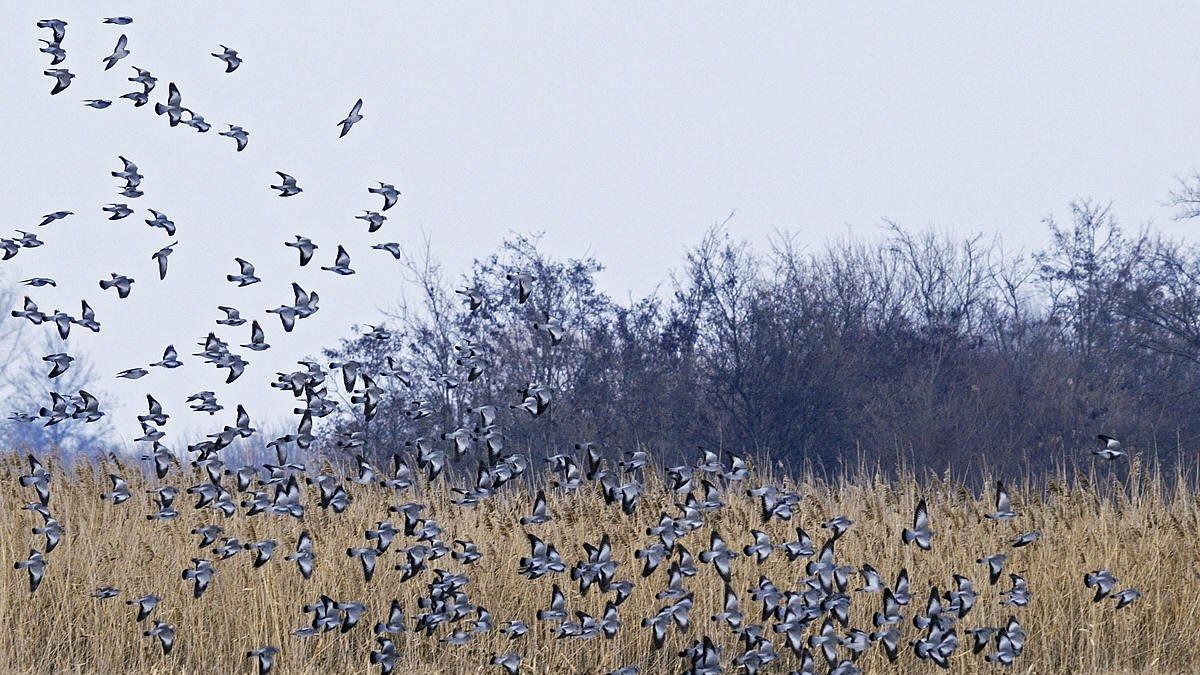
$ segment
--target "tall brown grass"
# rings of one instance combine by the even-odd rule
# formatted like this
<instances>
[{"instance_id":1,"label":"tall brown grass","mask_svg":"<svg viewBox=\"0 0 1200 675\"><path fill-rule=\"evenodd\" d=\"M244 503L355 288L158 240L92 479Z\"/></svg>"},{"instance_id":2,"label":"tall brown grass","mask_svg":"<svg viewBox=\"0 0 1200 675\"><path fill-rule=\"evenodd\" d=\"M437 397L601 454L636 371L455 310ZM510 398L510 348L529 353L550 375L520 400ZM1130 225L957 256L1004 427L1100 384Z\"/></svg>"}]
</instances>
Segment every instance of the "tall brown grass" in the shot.
<instances>
[{"instance_id":1,"label":"tall brown grass","mask_svg":"<svg viewBox=\"0 0 1200 675\"><path fill-rule=\"evenodd\" d=\"M399 537L369 584L345 548L368 545L363 535L401 499L381 487L347 484L355 501L341 516L318 508L310 498L304 520L264 515L223 519L217 511L196 511L181 493L180 518L150 523L149 481L134 466L64 467L54 463L51 508L68 532L49 560L42 588L30 595L25 572L11 566L42 540L29 532L42 519L20 507L35 497L16 483L24 463L15 455L0 465L0 558L6 561L0 610L7 629L0 632L0 670L11 672L253 673L246 650L270 644L281 647L276 672L368 672L373 623L383 617L392 597L401 599L411 621L432 572L402 584L393 568L409 538ZM914 597L902 626L906 640L917 635L908 620L924 603L930 584L947 589L955 572L971 577L982 592L975 609L960 623L963 646L951 661L954 673L1000 671L969 652L965 627L1000 624L1013 613L1029 634L1026 649L1012 670L1024 673L1180 673L1200 671L1200 574L1200 506L1184 480L1170 481L1135 468L1119 483L1065 474L1012 491L1018 519L1001 525L983 520L992 498L935 477L861 475L833 482L811 477L789 482L804 498L792 522L761 523L757 503L743 492L761 481L752 480L724 494L728 506L708 515L706 526L682 540L694 554L706 548L711 528L739 548L749 542L751 527L766 530L777 544L792 539L798 524L822 544L821 522L840 513L856 521L837 548L841 564L872 563L890 583L901 566L910 570ZM395 639L404 657L396 673L502 672L487 663L492 654L515 650L523 655L522 672L591 673L637 664L643 673L680 672L685 665L676 653L705 633L722 645L728 673L736 638L710 618L721 602L722 582L706 564L685 585L696 594L691 629L685 635L671 631L665 648L652 653L648 633L639 622L664 604L653 596L665 586L665 568L643 581L634 551L650 541L644 530L664 511L675 513L674 498L653 478L638 510L632 518L607 505L591 485L571 495L550 490L552 522L522 529L517 519L531 509L531 496L514 488L472 509L454 506L442 481L409 496L429 504L424 516L438 520L447 543L457 538L476 541L484 558L468 567L446 556L430 565L468 574L470 599L490 610L497 622L522 618L534 628L515 642L494 630L459 648L407 633ZM562 585L569 609L601 615L605 597L596 591L582 598L565 573L531 581L517 574L518 558L529 552L523 529L556 544L569 564L583 556L581 544L610 534L621 578L634 580L637 590L619 610L623 626L615 640L554 639L552 628L535 620L534 612L548 602L552 582ZM273 561L255 571L249 551L216 565L218 572L206 596L196 601L181 574L193 557L215 558L188 530L214 521L243 542L265 538L280 540ZM338 600L360 600L370 609L358 627L345 635L333 632L302 640L290 634L310 619L299 608L324 593ZM733 580L749 622L759 618L747 592L763 573L785 591L804 575L803 560L790 564L778 550L762 567L742 556L736 561ZM1033 600L1026 609L999 606L1001 584L991 588L976 557L1003 550L1010 554L1008 569L1027 577ZM147 592L164 597L155 615L176 625L176 650L166 657L152 638L145 638L124 600ZM1111 601L1094 604L1082 583L1083 572L1104 567L1145 594L1141 600L1118 612ZM900 544L900 534L920 497L927 498L936 540L929 554ZM907 650L893 666L876 646L858 662L868 672L916 673L934 670ZM302 528L312 533L318 554L316 572L308 582L285 560ZM127 476L136 495L122 506L100 501L110 470ZM880 596L853 594L852 625L867 628ZM1010 550L1009 538L1035 528L1045 536L1029 548ZM767 625L781 655L769 672L785 672L797 663ZM100 602L88 594L100 584L120 587L121 597ZM186 469L167 478L182 489L201 480Z\"/></svg>"}]
</instances>

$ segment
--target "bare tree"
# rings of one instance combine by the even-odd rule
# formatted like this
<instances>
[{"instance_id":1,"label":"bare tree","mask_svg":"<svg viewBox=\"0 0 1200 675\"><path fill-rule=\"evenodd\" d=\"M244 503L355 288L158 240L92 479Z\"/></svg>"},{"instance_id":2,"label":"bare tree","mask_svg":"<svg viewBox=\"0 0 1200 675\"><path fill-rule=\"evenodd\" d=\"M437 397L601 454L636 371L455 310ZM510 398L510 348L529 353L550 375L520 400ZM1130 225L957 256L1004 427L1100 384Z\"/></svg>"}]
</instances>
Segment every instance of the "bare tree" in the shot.
<instances>
[{"instance_id":1,"label":"bare tree","mask_svg":"<svg viewBox=\"0 0 1200 675\"><path fill-rule=\"evenodd\" d=\"M76 354L68 370L52 380L47 379L49 365L41 358L45 355L63 351L65 343L52 330L53 324L43 324L44 331L39 334L13 319L5 318L0 324L6 327L0 333L0 347L7 356L0 374L0 387L10 413L36 414L41 407L50 405L52 391L71 396L84 389L93 390L96 381L95 374L85 354ZM70 419L47 427L41 420L25 421L15 416L0 422L0 432L7 447L84 454L102 454L108 450L102 446L112 429L106 418L92 424Z\"/></svg>"},{"instance_id":2,"label":"bare tree","mask_svg":"<svg viewBox=\"0 0 1200 675\"><path fill-rule=\"evenodd\" d=\"M1200 172L1194 172L1191 176L1178 179L1178 186L1168 194L1168 203L1177 209L1175 220L1188 220L1200 217Z\"/></svg>"}]
</instances>

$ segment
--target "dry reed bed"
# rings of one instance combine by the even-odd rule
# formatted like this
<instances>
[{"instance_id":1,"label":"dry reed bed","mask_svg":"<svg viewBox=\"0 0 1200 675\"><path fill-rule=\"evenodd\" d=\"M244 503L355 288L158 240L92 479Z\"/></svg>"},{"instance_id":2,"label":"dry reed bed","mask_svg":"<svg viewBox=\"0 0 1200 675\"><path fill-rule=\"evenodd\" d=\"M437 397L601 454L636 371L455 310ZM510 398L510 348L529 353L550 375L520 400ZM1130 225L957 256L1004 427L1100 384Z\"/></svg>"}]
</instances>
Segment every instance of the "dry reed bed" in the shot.
<instances>
[{"instance_id":1,"label":"dry reed bed","mask_svg":"<svg viewBox=\"0 0 1200 675\"><path fill-rule=\"evenodd\" d=\"M672 498L653 477L636 515L627 518L589 486L574 494L550 493L551 523L522 528L516 521L532 507L529 493L511 488L476 508L455 507L443 482L400 497L380 487L347 484L355 501L341 516L319 509L310 497L304 520L264 515L224 519L216 510L195 511L187 495L179 495L180 518L164 522L146 521L154 480L141 479L133 466L119 468L136 493L131 501L115 506L99 499L112 465L64 471L54 463L51 508L68 532L49 560L42 588L30 596L24 571L11 567L37 540L28 530L42 519L19 508L34 497L16 483L24 464L14 457L0 465L0 556L6 568L0 612L10 629L0 633L0 670L7 672L136 672L253 673L246 650L270 644L281 647L276 672L368 672L372 624L383 616L392 597L400 598L411 621L432 571L400 585L394 566L410 538L399 537L366 584L357 560L345 556L346 547L367 545L363 533L388 515L386 506L413 499L429 504L423 516L437 520L448 545L455 538L475 540L484 558L470 567L446 557L429 565L468 574L470 599L490 610L497 622L521 617L534 629L515 643L495 630L459 648L407 633L395 639L404 656L396 673L501 672L485 665L490 656L513 648L525 656L521 672L590 673L637 663L645 673L680 672L684 663L675 653L705 632L724 645L727 666L736 642L728 630L708 619L720 605L723 584L709 565L684 584L696 594L689 633L670 632L666 648L654 653L640 620L664 604L653 596L666 585L666 565L645 581L633 552L650 541L645 531L663 511L676 512ZM738 548L749 542L752 527L766 530L776 545L792 539L799 524L821 545L827 532L818 523L842 513L856 522L836 548L840 564L872 563L890 584L901 566L910 570L914 600L905 617L923 607L930 583L947 589L955 572L972 578L981 592L975 609L960 624L960 638L969 646L963 627L1001 624L1009 614L1016 614L1030 637L1014 673L1189 672L1200 670L1200 595L1194 591L1200 554L1200 510L1192 492L1136 471L1124 484L1095 488L1092 481L1052 479L1031 490L1012 490L1018 519L1002 525L982 520L992 500L936 478L917 481L911 474L892 481L869 475L832 484L810 478L791 484L804 498L792 522L761 522L757 503L743 493L755 480L725 493L726 508L708 514L706 526L682 539L694 555L706 548L711 527ZM596 591L581 599L565 573L531 581L517 574L518 558L529 553L523 529L556 544L569 565L584 555L580 545L610 534L620 577L636 581L636 591L619 609L623 627L615 640L554 639L552 629L535 621L534 612L548 602L553 582L563 587L569 608L600 616L605 597ZM188 530L215 521L243 542L272 537L281 543L271 563L255 571L249 551L220 562L210 590L198 601L180 575L194 557L215 558ZM1007 570L1027 577L1033 600L1024 610L998 606L1002 582L991 588L976 557L1008 548L1008 539L1032 528L1044 532L1042 541L1011 553ZM370 610L353 632L300 639L290 633L310 619L299 608L324 593L338 600L362 600ZM779 551L760 567L744 556L735 561L734 582L749 622L759 615L747 592L763 573L782 590L795 588L805 561L789 563ZM125 599L149 592L164 597L155 614L178 628L176 651L164 658L155 640L144 638ZM1144 593L1142 600L1116 613L1111 601L1093 605L1081 579L1084 571L1104 567ZM927 498L936 540L931 554L900 545L900 534L920 496ZM304 582L293 564L284 561L302 528L311 532L319 558L312 579ZM894 666L875 647L860 662L867 672L910 673L932 670L906 650ZM880 596L853 593L852 624L866 628ZM954 673L1000 671L963 648L953 658ZM770 672L785 672L797 663L769 627L782 655ZM104 602L88 596L97 585L116 585L123 595ZM176 471L167 481L182 488L200 481L199 475ZM917 634L907 619L902 626L906 641Z\"/></svg>"}]
</instances>

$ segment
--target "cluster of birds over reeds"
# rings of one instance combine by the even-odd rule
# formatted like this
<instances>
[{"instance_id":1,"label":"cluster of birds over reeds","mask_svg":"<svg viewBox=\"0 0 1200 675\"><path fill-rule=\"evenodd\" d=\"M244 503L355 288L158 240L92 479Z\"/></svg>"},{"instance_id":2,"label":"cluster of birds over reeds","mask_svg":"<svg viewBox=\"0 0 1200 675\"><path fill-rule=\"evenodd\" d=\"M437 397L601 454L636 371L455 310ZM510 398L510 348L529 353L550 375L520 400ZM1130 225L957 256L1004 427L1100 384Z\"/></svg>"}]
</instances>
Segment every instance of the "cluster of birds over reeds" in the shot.
<instances>
[{"instance_id":1,"label":"cluster of birds over reeds","mask_svg":"<svg viewBox=\"0 0 1200 675\"><path fill-rule=\"evenodd\" d=\"M530 513L518 519L530 551L513 566L512 574L548 581L547 604L531 617L507 617L501 622L471 598L469 571L482 557L478 544L443 530L419 501L402 501L423 481L472 473L453 469L480 458L472 478L452 488L455 504L465 509L483 503L511 482L526 490L527 458L503 445L505 419L542 417L555 403L551 387L532 381L512 399L473 407L457 429L436 429L440 402L412 398L413 376L389 358L381 373L350 360L326 365L304 360L296 371L276 374L270 385L297 399L295 431L266 442L275 460L235 467L222 459L222 449L261 436L243 405L236 405L234 420L185 449L202 480L193 485L171 485L181 459L163 443L169 415L155 396L147 394L147 411L139 416L146 467L158 480L147 519L171 528L181 491L195 500L191 507L212 514L212 523L190 530L204 554L178 573L198 604L226 565L294 565L300 578L307 581L324 555L356 558L367 582L380 572L424 589L414 610L393 599L387 615L366 623L363 599L333 598L315 592L293 634L298 641L327 633L372 630L377 644L368 659L387 675L402 658L394 638L405 631L455 647L495 630L511 638L512 649L483 664L515 674L521 669L523 638L532 631L549 631L562 640L608 639L640 629L653 650L661 649L672 631L691 634L694 585L723 584L722 610L710 617L711 628L678 654L687 673L713 674L730 665L751 674L789 662L792 672L852 675L861 656L878 649L894 662L907 647L918 658L943 668L963 649L1006 667L1018 662L1027 641L1019 616L1036 592L1019 573L1005 573L1009 560L1042 540L1039 530L1018 533L1002 551L979 550L977 575L986 575L986 588L965 569L918 597L905 568L886 575L868 563L849 565L838 559L838 542L855 523L843 515L822 522L820 544L797 522L794 541L772 541L763 529L723 534L710 525L707 541L696 536L732 491L744 490L758 501L762 523L793 520L802 496L778 484L755 485L745 458L704 451L695 461L661 470L678 510L662 513L632 560L615 560L608 534L601 533L573 560L537 531L554 518L542 489ZM342 388L367 424L387 397L408 401L403 414L429 424L428 434L413 438L381 468L366 459L364 431L345 432L334 439L335 448L356 461L351 474L310 471L302 456L316 441L312 423L335 412L341 404L328 392L328 379L339 377ZM628 451L612 463L595 443L579 443L574 451L546 459L556 494L598 490L611 508L632 515L639 508L651 462L645 451ZM340 515L355 498L349 483L393 490L399 503L389 507L361 544L342 551L318 551L302 522L313 507ZM54 554L68 526L53 517L52 471L32 454L19 484L33 492L26 509L41 516L33 549L14 567L27 573L31 593L54 580ZM190 630L155 617L162 589L100 587L92 592L98 603L123 596L145 637L159 641L164 658ZM83 391L54 393L40 410L13 412L15 420L48 425L95 422L105 415L96 397ZM11 316L55 330L66 346L73 326L99 333L102 326L84 297L78 317L58 309L45 311L29 296ZM214 331L200 339L194 357L227 373L227 384L244 375L250 362ZM449 390L482 376L489 360L478 345L467 339L455 344L457 370L436 379ZM1109 601L1119 610L1140 598L1136 588L1119 589L1115 573L1102 569L1081 574L1095 602ZM284 333L318 310L319 294L292 283L293 299L263 312L278 315ZM898 542L930 553L939 538L923 499ZM777 584L762 573L751 588L734 587L734 570L785 556L795 574ZM210 124L185 105L174 82L155 113L205 134ZM276 537L244 542L224 534L223 520L275 517ZM622 617L621 606L638 585L654 588L661 607L648 616ZM969 625L972 608L993 590L993 600L1013 610L1003 625ZM36 24L52 33L42 49L57 66L67 61L65 20L47 19ZM380 183L367 191L382 198L381 210L358 215L375 234L401 194L392 184ZM606 596L604 611L594 616L567 606L564 585ZM120 156L121 198L141 199L143 177L134 161ZM172 344L156 362L123 370L118 377L138 380L153 368L173 370L186 365ZM131 509L139 503L125 478L114 473L102 500ZM566 327L545 314L530 329L552 348L562 348ZM996 485L990 522L1003 523L1020 519L1002 483ZM513 273L507 279L516 302L533 299L538 281L531 273ZM133 66L142 89L122 95L136 107L147 105L157 80L149 71ZM225 281L243 287L260 282L252 262L239 258ZM213 390L187 397L191 409L214 415L225 409ZM113 271L98 286L128 299L136 279ZM245 654L268 674L284 645L264 645ZM21 231L19 238L3 239L4 259L42 244L35 235ZM250 340L239 347L252 352L271 348L259 319L250 319ZM74 357L65 352L45 355L50 382L69 369ZM175 238L177 226L164 211L148 209L147 225ZM298 251L300 267L310 262L319 246L303 235L283 244ZM278 171L279 182L268 186L285 199L303 192L296 177ZM236 307L220 306L216 325L236 328L249 322ZM337 275L354 274L347 249L338 244L333 264L321 268ZM1109 461L1124 455L1119 440L1103 435L1095 454ZM165 279L175 240L150 255L160 280ZM76 77L66 68L50 68L54 95L69 89ZM124 33L103 62L106 70L132 55ZM876 606L869 625L850 625L850 607L863 602ZM457 290L473 312L490 301L478 287ZM237 51L224 46L213 54L233 74L242 62ZM338 126L342 138L363 118L361 98ZM238 152L246 148L250 132L232 123L221 135L233 138ZM135 211L124 202L102 206L111 221L126 218ZM47 213L38 225L47 226L74 215L69 209ZM729 632L738 646L734 654L723 653L721 632ZM390 241L372 246L400 258L400 245ZM388 340L387 328L371 326L367 337ZM37 276L23 282L35 288L56 283ZM103 23L125 27L133 18L112 17ZM640 667L631 663L611 673L633 675ZM92 108L107 108L110 99L87 99ZM231 560L246 552L249 563Z\"/></svg>"}]
</instances>

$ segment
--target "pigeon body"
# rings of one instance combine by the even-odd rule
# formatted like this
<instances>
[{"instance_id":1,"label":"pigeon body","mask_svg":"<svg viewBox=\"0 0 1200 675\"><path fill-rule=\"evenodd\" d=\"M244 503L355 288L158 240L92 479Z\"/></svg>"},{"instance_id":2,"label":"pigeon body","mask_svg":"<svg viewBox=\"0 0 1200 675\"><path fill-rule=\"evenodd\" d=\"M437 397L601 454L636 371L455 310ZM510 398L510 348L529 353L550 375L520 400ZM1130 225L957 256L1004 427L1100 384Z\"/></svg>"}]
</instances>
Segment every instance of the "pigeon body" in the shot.
<instances>
[{"instance_id":1,"label":"pigeon body","mask_svg":"<svg viewBox=\"0 0 1200 675\"><path fill-rule=\"evenodd\" d=\"M1092 454L1106 460L1110 461L1126 455L1126 453L1122 448L1121 442L1115 438L1100 433L1097 437L1100 447L1096 449L1092 450Z\"/></svg>"},{"instance_id":2,"label":"pigeon body","mask_svg":"<svg viewBox=\"0 0 1200 675\"><path fill-rule=\"evenodd\" d=\"M219 132L219 135L234 139L236 143L236 149L239 153L247 147L249 133L240 126L230 124L228 131Z\"/></svg>"},{"instance_id":3,"label":"pigeon body","mask_svg":"<svg viewBox=\"0 0 1200 675\"><path fill-rule=\"evenodd\" d=\"M362 120L364 118L360 113L363 101L360 97L355 103L347 117L338 123L341 127L341 132L338 137L341 138L348 134L353 125Z\"/></svg>"},{"instance_id":4,"label":"pigeon body","mask_svg":"<svg viewBox=\"0 0 1200 675\"><path fill-rule=\"evenodd\" d=\"M44 75L51 77L55 79L55 84L51 91L51 95L56 95L66 89L71 83L75 76L69 70L61 68L52 68L44 71Z\"/></svg>"},{"instance_id":5,"label":"pigeon body","mask_svg":"<svg viewBox=\"0 0 1200 675\"><path fill-rule=\"evenodd\" d=\"M322 270L333 272L339 275L350 275L356 273L350 266L350 257L342 245L338 245L335 263L333 266L322 266Z\"/></svg>"},{"instance_id":6,"label":"pigeon body","mask_svg":"<svg viewBox=\"0 0 1200 675\"><path fill-rule=\"evenodd\" d=\"M379 187L375 188L368 188L368 192L382 196L384 200L382 211L386 211L396 204L401 193L396 189L394 185L380 182Z\"/></svg>"},{"instance_id":7,"label":"pigeon body","mask_svg":"<svg viewBox=\"0 0 1200 675\"><path fill-rule=\"evenodd\" d=\"M170 126L177 126L182 120L182 116L185 109L181 104L181 95L177 87L174 82L170 82L168 86L168 98L166 104L158 103L155 104L155 113L158 115L166 115Z\"/></svg>"},{"instance_id":8,"label":"pigeon body","mask_svg":"<svg viewBox=\"0 0 1200 675\"><path fill-rule=\"evenodd\" d=\"M275 172L280 178L282 182L278 185L270 185L271 188L279 191L279 197L289 197L300 193L303 190L298 186L295 178L282 172L277 171Z\"/></svg>"},{"instance_id":9,"label":"pigeon body","mask_svg":"<svg viewBox=\"0 0 1200 675\"><path fill-rule=\"evenodd\" d=\"M929 524L929 517L926 503L923 498L915 509L912 528L905 528L902 533L902 539L905 544L915 543L921 549L927 551L931 550L933 533Z\"/></svg>"},{"instance_id":10,"label":"pigeon body","mask_svg":"<svg viewBox=\"0 0 1200 675\"><path fill-rule=\"evenodd\" d=\"M168 268L168 258L173 252L173 247L179 242L173 242L154 253L151 257L156 263L159 274L160 280L165 280Z\"/></svg>"},{"instance_id":11,"label":"pigeon body","mask_svg":"<svg viewBox=\"0 0 1200 675\"><path fill-rule=\"evenodd\" d=\"M315 250L319 247L306 237L295 235L296 242L285 242L286 246L298 249L300 256L300 266L305 266L311 259Z\"/></svg>"},{"instance_id":12,"label":"pigeon body","mask_svg":"<svg viewBox=\"0 0 1200 675\"><path fill-rule=\"evenodd\" d=\"M102 207L102 211L110 214L109 220L120 220L132 214L133 210L129 208L126 204L118 204L114 203Z\"/></svg>"},{"instance_id":13,"label":"pigeon body","mask_svg":"<svg viewBox=\"0 0 1200 675\"><path fill-rule=\"evenodd\" d=\"M111 69L117 62L131 53L126 49L127 43L127 36L123 34L119 37L113 53L101 60L105 63L105 70Z\"/></svg>"},{"instance_id":14,"label":"pigeon body","mask_svg":"<svg viewBox=\"0 0 1200 675\"><path fill-rule=\"evenodd\" d=\"M225 73L233 73L243 62L239 56L237 51L229 48L224 45L220 45L222 51L212 53L211 55L224 62L226 66Z\"/></svg>"},{"instance_id":15,"label":"pigeon body","mask_svg":"<svg viewBox=\"0 0 1200 675\"><path fill-rule=\"evenodd\" d=\"M275 658L279 652L279 648L272 645L248 651L245 657L256 659L258 670L258 675L268 675L272 670L274 664Z\"/></svg>"},{"instance_id":16,"label":"pigeon body","mask_svg":"<svg viewBox=\"0 0 1200 675\"><path fill-rule=\"evenodd\" d=\"M240 269L240 273L235 275L231 274L226 277L229 282L236 283L239 288L258 283L262 280L255 275L255 268L253 264L241 258L234 258L239 265Z\"/></svg>"}]
</instances>

